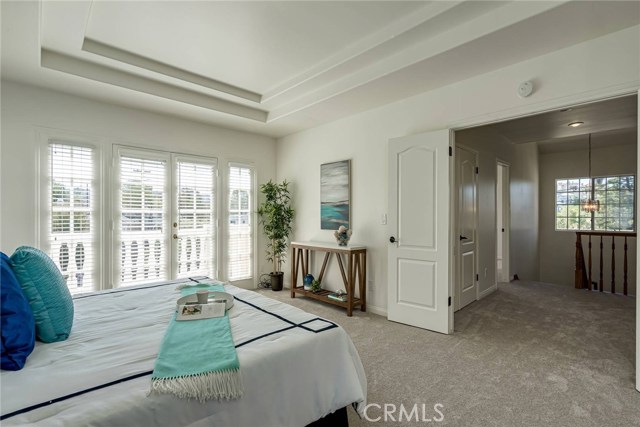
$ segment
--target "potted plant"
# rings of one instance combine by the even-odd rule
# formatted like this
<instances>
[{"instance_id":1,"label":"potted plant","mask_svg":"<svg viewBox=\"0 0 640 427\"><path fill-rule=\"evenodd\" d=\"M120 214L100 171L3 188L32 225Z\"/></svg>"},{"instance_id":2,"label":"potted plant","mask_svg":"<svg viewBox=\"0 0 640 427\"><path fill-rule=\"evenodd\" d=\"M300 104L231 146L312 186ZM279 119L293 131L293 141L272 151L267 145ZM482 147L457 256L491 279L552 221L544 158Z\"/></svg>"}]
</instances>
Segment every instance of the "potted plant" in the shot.
<instances>
[{"instance_id":1,"label":"potted plant","mask_svg":"<svg viewBox=\"0 0 640 427\"><path fill-rule=\"evenodd\" d=\"M286 256L288 240L289 235L292 230L292 223L294 216L294 210L291 206L291 196L288 188L289 184L286 180L281 183L275 183L270 180L269 182L261 185L260 190L265 198L264 202L259 206L257 212L260 217L260 223L268 240L267 247L267 260L273 262L273 271L270 273L272 290L279 291L283 289L283 280L284 274L281 270L282 263Z\"/></svg>"}]
</instances>

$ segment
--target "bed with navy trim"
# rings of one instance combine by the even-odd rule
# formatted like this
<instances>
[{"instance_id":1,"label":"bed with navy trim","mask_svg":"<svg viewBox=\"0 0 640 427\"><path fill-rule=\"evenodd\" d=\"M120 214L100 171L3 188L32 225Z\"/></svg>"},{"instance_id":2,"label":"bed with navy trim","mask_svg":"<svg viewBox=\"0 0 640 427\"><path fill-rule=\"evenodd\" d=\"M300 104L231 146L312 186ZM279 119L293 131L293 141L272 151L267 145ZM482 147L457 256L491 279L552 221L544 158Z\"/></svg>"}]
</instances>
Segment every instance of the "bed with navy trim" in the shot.
<instances>
[{"instance_id":1,"label":"bed with navy trim","mask_svg":"<svg viewBox=\"0 0 640 427\"><path fill-rule=\"evenodd\" d=\"M254 292L227 285L225 290L234 295L235 304L229 311L231 329L239 360L244 390L244 396L238 400L199 402L168 395L148 395L151 375L160 344L180 293L176 288L178 284L205 278L196 278L86 294L74 297L75 317L71 336L65 341L47 344L38 343L22 371L2 371L0 386L2 401L0 418L2 425L77 426L304 426L351 405L360 413L366 404L366 379L360 359L352 342L344 330L334 323Z\"/></svg>"}]
</instances>

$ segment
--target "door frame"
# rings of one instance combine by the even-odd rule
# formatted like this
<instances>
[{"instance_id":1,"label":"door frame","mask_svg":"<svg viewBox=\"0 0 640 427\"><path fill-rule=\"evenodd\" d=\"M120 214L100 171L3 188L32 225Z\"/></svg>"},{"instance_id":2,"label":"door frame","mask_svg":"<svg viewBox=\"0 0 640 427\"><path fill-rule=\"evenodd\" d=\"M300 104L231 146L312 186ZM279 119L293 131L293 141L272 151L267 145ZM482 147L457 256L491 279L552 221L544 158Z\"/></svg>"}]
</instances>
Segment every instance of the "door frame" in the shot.
<instances>
[{"instance_id":1,"label":"door frame","mask_svg":"<svg viewBox=\"0 0 640 427\"><path fill-rule=\"evenodd\" d=\"M453 150L453 161L451 165L453 172L453 179L452 184L454 191L452 195L453 201L452 207L454 222L452 222L454 232L451 237L452 241L453 269L454 274L452 282L453 291L451 294L453 299L452 304L455 312L461 309L460 304L459 285L461 265L461 259L459 252L460 241L458 236L460 235L459 220L458 212L459 208L459 193L460 189L457 181L458 173L456 151L459 148L474 154L475 158L475 167L479 168L479 151L462 144L455 144ZM475 215L473 220L476 232L475 240L476 246L474 267L476 274L479 274L479 250L480 248L478 227L479 225L479 209L478 190L479 184L478 182L479 174L476 174L475 183L475 190L476 194L475 201ZM479 300L479 291L478 280L475 280L475 301Z\"/></svg>"},{"instance_id":2,"label":"door frame","mask_svg":"<svg viewBox=\"0 0 640 427\"><path fill-rule=\"evenodd\" d=\"M502 182L502 214L504 230L502 237L502 277L498 278L497 257L497 244L496 247L496 272L495 276L496 280L496 287L498 282L505 281L504 279L506 276L506 281L510 281L510 227L511 223L510 206L510 164L502 159L498 158L496 160L496 172L499 167L503 167L505 171ZM497 214L495 229L497 230ZM497 211L497 196L496 198L496 213Z\"/></svg>"}]
</instances>

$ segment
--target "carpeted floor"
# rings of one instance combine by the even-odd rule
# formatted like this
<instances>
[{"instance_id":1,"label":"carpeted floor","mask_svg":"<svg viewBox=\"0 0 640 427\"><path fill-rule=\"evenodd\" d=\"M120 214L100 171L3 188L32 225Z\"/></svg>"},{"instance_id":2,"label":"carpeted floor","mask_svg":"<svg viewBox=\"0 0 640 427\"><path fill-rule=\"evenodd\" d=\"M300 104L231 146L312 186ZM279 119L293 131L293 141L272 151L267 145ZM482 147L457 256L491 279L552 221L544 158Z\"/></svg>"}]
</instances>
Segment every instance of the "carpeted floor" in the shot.
<instances>
[{"instance_id":1,"label":"carpeted floor","mask_svg":"<svg viewBox=\"0 0 640 427\"><path fill-rule=\"evenodd\" d=\"M372 423L359 419L353 410L349 409L350 426L380 425L517 426L640 426L640 394L635 389L635 299L576 290L571 287L534 282L519 281L500 285L498 291L456 313L454 334L448 336L387 321L384 317L358 311L349 319L343 309L300 297L290 299L288 290L277 292L261 290L268 296L288 303L338 323L348 332L358 350L367 374L369 403L403 405L409 412L415 403L426 406L426 418L440 417L432 408L438 403L442 404L443 422L394 422L390 419ZM368 416L376 418L384 413L373 406Z\"/></svg>"}]
</instances>

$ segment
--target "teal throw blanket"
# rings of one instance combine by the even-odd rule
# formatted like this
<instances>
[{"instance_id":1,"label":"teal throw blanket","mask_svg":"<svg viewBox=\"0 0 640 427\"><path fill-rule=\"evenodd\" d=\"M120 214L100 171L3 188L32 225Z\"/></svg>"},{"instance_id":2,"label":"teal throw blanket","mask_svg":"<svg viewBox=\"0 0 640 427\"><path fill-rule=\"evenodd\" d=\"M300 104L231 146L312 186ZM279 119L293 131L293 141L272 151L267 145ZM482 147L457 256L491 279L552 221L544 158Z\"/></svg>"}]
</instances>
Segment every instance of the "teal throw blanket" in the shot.
<instances>
[{"instance_id":1,"label":"teal throw blanket","mask_svg":"<svg viewBox=\"0 0 640 427\"><path fill-rule=\"evenodd\" d=\"M193 398L201 402L214 399L236 399L242 396L242 385L238 359L234 343L232 338L228 312L223 317L188 321L176 321L176 314L170 321L159 351L152 376L151 394L161 394L170 393L182 398ZM191 286L186 286L181 289L182 296L192 294L199 290L224 291L223 284L198 284Z\"/></svg>"}]
</instances>

